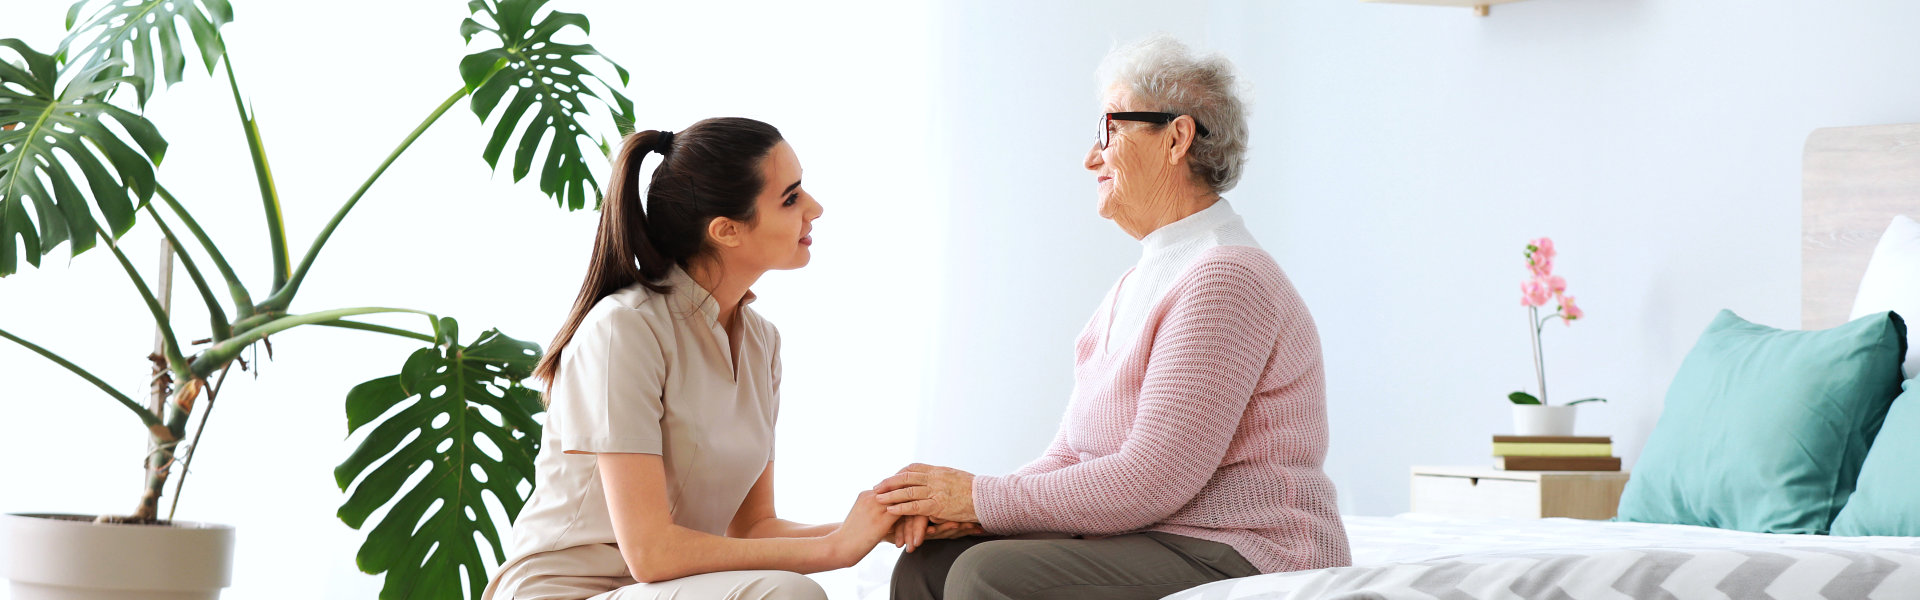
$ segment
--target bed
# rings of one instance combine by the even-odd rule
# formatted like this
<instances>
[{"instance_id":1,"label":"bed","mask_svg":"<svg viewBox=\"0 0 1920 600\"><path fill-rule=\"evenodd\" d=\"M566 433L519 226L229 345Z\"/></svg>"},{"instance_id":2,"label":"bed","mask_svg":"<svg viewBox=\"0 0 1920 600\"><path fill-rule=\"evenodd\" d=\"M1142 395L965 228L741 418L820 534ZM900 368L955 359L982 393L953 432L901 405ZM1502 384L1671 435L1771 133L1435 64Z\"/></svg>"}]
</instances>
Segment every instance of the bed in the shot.
<instances>
[{"instance_id":1,"label":"bed","mask_svg":"<svg viewBox=\"0 0 1920 600\"><path fill-rule=\"evenodd\" d=\"M1345 517L1354 556L1353 567L1273 574L1218 582L1176 594L1169 599L1248 600L1348 598L1920 598L1920 537L1857 537L1752 533L1695 526L1558 519L1526 520L1462 519L1407 514L1394 517ZM1803 168L1802 329L1825 329L1846 322L1860 280L1880 235L1895 214L1920 217L1920 124L1820 129L1808 137Z\"/></svg>"},{"instance_id":2,"label":"bed","mask_svg":"<svg viewBox=\"0 0 1920 600\"><path fill-rule=\"evenodd\" d=\"M1920 597L1920 538L1763 534L1690 526L1561 519L1461 519L1408 514L1395 517L1345 517L1355 562L1355 567L1263 575L1214 583L1170 596L1169 600L1267 600L1375 598L1903 598Z\"/></svg>"},{"instance_id":3,"label":"bed","mask_svg":"<svg viewBox=\"0 0 1920 600\"><path fill-rule=\"evenodd\" d=\"M1354 567L1274 574L1218 582L1170 596L1168 600L1287 600L1335 598L1684 598L1859 598L1892 599L1920 597L1920 538L1759 534L1702 527L1562 519L1472 519L1405 514L1394 517L1343 516L1354 553ZM834 598L884 599L897 550L884 545L852 569L814 575Z\"/></svg>"}]
</instances>

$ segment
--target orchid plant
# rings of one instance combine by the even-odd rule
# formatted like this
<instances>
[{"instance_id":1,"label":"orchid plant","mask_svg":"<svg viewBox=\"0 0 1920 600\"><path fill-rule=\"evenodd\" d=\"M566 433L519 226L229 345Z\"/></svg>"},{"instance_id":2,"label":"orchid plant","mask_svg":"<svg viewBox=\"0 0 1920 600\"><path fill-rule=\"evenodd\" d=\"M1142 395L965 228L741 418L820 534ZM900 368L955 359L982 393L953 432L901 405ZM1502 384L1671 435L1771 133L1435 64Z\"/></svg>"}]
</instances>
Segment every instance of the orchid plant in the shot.
<instances>
[{"instance_id":1,"label":"orchid plant","mask_svg":"<svg viewBox=\"0 0 1920 600\"><path fill-rule=\"evenodd\" d=\"M1547 403L1547 393L1540 337L1545 325L1554 319L1559 319L1567 326L1584 317L1584 313L1575 302L1575 297L1566 294L1567 284L1564 278L1551 272L1556 252L1551 238L1542 237L1529 242L1524 252L1530 277L1521 284L1522 297L1521 302L1528 310L1534 362L1540 392L1537 397L1525 391L1516 391L1507 396L1516 405L1543 405ZM1555 312L1543 318L1539 315L1540 309L1550 303L1556 304ZM1586 398L1567 403L1569 406L1587 402L1605 402L1604 398Z\"/></svg>"}]
</instances>

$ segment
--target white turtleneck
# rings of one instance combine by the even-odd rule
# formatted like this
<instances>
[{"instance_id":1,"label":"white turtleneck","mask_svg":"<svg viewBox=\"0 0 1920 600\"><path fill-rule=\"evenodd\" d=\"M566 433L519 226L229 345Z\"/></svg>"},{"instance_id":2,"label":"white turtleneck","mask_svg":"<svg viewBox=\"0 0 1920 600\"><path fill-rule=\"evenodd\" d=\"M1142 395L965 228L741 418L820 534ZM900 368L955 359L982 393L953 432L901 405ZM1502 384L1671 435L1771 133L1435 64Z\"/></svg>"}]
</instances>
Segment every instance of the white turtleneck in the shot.
<instances>
[{"instance_id":1,"label":"white turtleneck","mask_svg":"<svg viewBox=\"0 0 1920 600\"><path fill-rule=\"evenodd\" d=\"M1110 324L1103 352L1129 347L1141 335L1148 312L1187 268L1207 250L1219 246L1261 247L1225 199L1220 199L1209 207L1151 232L1141 239L1143 252L1139 262L1122 277L1114 294Z\"/></svg>"}]
</instances>

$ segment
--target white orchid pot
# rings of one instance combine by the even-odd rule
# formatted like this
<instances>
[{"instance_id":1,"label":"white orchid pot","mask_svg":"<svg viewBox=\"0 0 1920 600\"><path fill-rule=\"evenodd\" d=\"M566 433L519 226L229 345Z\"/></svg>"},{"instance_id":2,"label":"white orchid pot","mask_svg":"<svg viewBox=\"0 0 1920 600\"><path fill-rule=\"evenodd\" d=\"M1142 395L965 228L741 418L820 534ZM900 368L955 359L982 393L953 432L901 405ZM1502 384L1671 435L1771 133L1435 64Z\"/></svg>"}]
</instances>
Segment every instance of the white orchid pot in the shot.
<instances>
[{"instance_id":1,"label":"white orchid pot","mask_svg":"<svg viewBox=\"0 0 1920 600\"><path fill-rule=\"evenodd\" d=\"M90 516L49 514L0 514L0 575L9 580L12 600L214 600L231 583L234 531L231 526L183 522L161 525L98 524Z\"/></svg>"},{"instance_id":2,"label":"white orchid pot","mask_svg":"<svg viewBox=\"0 0 1920 600\"><path fill-rule=\"evenodd\" d=\"M1529 436L1573 436L1577 405L1512 405L1513 425L1516 435Z\"/></svg>"}]
</instances>

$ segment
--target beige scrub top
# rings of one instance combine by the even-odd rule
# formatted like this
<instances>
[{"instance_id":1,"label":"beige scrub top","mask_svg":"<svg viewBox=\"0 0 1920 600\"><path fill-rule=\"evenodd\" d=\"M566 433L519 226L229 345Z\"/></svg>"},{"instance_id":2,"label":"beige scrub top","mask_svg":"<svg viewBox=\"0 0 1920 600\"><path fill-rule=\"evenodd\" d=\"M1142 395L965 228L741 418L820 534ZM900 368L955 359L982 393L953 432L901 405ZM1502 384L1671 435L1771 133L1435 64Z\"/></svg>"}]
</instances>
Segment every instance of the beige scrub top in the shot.
<instances>
[{"instance_id":1,"label":"beige scrub top","mask_svg":"<svg viewBox=\"0 0 1920 600\"><path fill-rule=\"evenodd\" d=\"M618 550L595 453L648 453L664 457L666 492L675 525L722 536L752 486L772 459L780 377L779 336L774 326L745 305L754 299L750 291L742 301L737 360L718 317L718 304L682 270L676 267L667 279L673 290L663 296L636 284L602 299L590 310L565 348L549 399L541 447L535 460L536 487L513 527L507 560L482 598L507 598L527 578L556 575L604 579L609 590L632 581Z\"/></svg>"}]
</instances>

